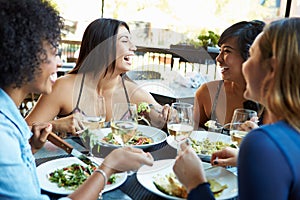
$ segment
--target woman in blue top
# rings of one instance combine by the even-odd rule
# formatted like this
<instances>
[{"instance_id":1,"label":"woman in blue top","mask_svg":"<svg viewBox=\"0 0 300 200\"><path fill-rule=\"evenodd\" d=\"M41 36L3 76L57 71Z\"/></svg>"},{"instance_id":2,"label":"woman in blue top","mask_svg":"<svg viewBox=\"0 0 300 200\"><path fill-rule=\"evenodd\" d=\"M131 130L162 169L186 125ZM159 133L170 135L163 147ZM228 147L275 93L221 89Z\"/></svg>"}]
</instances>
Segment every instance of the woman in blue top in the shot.
<instances>
[{"instance_id":1,"label":"woman in blue top","mask_svg":"<svg viewBox=\"0 0 300 200\"><path fill-rule=\"evenodd\" d=\"M263 200L270 199L274 200L293 199L300 199L300 161L299 157L300 153L300 81L299 77L300 71L300 18L291 18L287 19L283 19L273 22L264 29L263 33L258 36L250 49L250 56L247 61L243 64L243 73L247 84L246 89L244 94L245 98L260 102L270 111L272 122L270 125L264 125L252 131L244 138L240 148L237 162L238 174L239 199ZM199 199L200 194L203 198L201 199L214 199L210 190L200 161L190 147L183 146L183 152L178 157L174 166L174 170L180 180L187 188L189 192L189 199ZM188 162L194 159L199 160L196 162ZM183 171L181 166L186 167Z\"/></svg>"},{"instance_id":2,"label":"woman in blue top","mask_svg":"<svg viewBox=\"0 0 300 200\"><path fill-rule=\"evenodd\" d=\"M41 0L0 0L0 47L0 139L1 143L0 148L0 200L13 199L50 199L46 196L41 194L41 190L37 176L35 162L33 153L43 146L52 127L49 123L45 123L38 125L33 125L32 132L18 110L18 107L26 96L30 93L42 93L47 94L51 92L55 79L53 75L56 74L57 66L56 54L58 42L62 25L61 20L58 14L47 1ZM154 162L151 155L138 149L126 148L122 148L114 151L109 154L99 168L98 171L93 173L83 185L66 199L98 199L100 191L104 188L107 177L114 173L136 169L144 164L150 165Z\"/></svg>"}]
</instances>

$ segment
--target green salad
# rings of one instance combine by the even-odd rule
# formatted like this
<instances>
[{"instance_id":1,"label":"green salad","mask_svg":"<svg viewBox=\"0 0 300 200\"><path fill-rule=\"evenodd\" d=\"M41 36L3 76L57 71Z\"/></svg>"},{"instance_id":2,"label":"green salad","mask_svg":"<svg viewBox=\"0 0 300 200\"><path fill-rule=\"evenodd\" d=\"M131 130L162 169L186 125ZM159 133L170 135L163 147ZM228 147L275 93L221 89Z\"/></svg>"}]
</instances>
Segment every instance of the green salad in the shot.
<instances>
[{"instance_id":1,"label":"green salad","mask_svg":"<svg viewBox=\"0 0 300 200\"><path fill-rule=\"evenodd\" d=\"M58 187L62 187L69 190L76 190L93 172L96 168L91 166L87 166L85 167L79 164L72 164L72 165L59 169L56 170L52 172L48 175L48 178L50 182L57 183ZM107 183L108 184L112 184L116 182L116 176L112 175L109 179Z\"/></svg>"},{"instance_id":2,"label":"green salad","mask_svg":"<svg viewBox=\"0 0 300 200\"><path fill-rule=\"evenodd\" d=\"M130 145L140 145L149 144L153 143L153 139L149 137L142 135L144 134L140 131L137 131L136 135L130 140L129 140L127 144ZM112 133L110 133L102 139L102 141L109 144L120 145L115 139Z\"/></svg>"}]
</instances>

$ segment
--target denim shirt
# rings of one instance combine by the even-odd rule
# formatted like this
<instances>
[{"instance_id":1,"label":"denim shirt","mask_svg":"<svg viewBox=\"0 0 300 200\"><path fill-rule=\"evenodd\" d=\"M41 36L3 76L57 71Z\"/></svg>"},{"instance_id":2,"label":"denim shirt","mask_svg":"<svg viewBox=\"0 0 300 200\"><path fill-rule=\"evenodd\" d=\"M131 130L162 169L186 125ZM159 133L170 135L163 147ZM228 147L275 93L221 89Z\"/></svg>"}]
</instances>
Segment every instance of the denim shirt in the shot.
<instances>
[{"instance_id":1,"label":"denim shirt","mask_svg":"<svg viewBox=\"0 0 300 200\"><path fill-rule=\"evenodd\" d=\"M0 199L49 199L49 196L41 195L41 191L37 176L34 156L31 151L31 147L29 143L29 140L32 134L14 102L12 100L1 88L0 91L0 165Z\"/></svg>"}]
</instances>

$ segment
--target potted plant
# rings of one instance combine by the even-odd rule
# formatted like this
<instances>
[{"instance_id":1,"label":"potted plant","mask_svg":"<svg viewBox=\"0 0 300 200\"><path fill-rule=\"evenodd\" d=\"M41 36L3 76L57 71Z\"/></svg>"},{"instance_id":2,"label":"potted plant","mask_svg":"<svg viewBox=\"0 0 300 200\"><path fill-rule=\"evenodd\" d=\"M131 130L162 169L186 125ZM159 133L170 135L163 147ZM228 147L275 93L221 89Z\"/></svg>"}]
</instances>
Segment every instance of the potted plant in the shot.
<instances>
[{"instance_id":1,"label":"potted plant","mask_svg":"<svg viewBox=\"0 0 300 200\"><path fill-rule=\"evenodd\" d=\"M219 39L220 37L219 35L212 31L208 31L208 34L200 34L197 38L199 41L200 46L202 46L207 49L207 47L216 47Z\"/></svg>"}]
</instances>

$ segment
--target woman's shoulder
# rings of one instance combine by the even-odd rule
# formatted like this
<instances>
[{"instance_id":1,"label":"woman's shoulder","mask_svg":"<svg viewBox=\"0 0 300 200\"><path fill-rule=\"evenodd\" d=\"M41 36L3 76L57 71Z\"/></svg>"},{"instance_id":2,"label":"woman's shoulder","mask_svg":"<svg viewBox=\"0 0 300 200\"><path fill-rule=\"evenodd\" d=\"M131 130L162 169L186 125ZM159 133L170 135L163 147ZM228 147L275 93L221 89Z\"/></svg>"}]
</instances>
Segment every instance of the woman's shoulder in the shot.
<instances>
[{"instance_id":1,"label":"woman's shoulder","mask_svg":"<svg viewBox=\"0 0 300 200\"><path fill-rule=\"evenodd\" d=\"M222 80L213 80L215 81L210 81L203 84L197 89L196 94L198 96L203 94L207 95L205 94L210 93L212 92L217 90L216 89L218 88L218 86Z\"/></svg>"},{"instance_id":2,"label":"woman's shoulder","mask_svg":"<svg viewBox=\"0 0 300 200\"><path fill-rule=\"evenodd\" d=\"M62 76L57 79L54 84L52 88L52 92L48 95L53 96L53 95L55 96L59 94L65 94L70 92L73 91L76 75L72 74L69 74Z\"/></svg>"},{"instance_id":3,"label":"woman's shoulder","mask_svg":"<svg viewBox=\"0 0 300 200\"><path fill-rule=\"evenodd\" d=\"M72 85L73 86L77 76L76 74L66 74L66 75L59 77L56 81L54 85L56 87L60 87L58 88L64 87L68 87Z\"/></svg>"},{"instance_id":4,"label":"woman's shoulder","mask_svg":"<svg viewBox=\"0 0 300 200\"><path fill-rule=\"evenodd\" d=\"M210 81L203 84L203 85L210 86L218 86L219 84L225 82L222 80L212 80L214 81Z\"/></svg>"}]
</instances>

